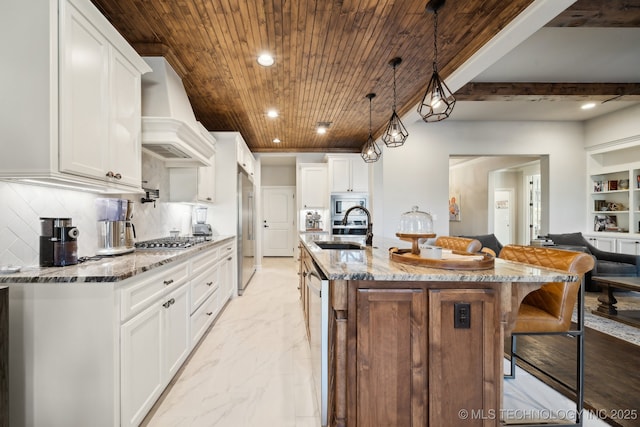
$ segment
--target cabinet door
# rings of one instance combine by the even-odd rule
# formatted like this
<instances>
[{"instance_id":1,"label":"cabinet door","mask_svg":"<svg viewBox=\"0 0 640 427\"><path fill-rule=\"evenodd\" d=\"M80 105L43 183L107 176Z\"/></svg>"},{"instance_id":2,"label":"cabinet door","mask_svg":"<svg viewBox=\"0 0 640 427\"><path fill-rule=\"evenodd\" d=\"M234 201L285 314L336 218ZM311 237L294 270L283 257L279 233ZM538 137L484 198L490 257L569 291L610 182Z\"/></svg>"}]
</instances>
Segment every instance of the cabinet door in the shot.
<instances>
[{"instance_id":1,"label":"cabinet door","mask_svg":"<svg viewBox=\"0 0 640 427\"><path fill-rule=\"evenodd\" d=\"M72 4L65 2L63 21L61 25L60 60L60 89L59 98L60 106L59 167L60 171L84 176L106 179L104 165L108 157L109 119L108 101L109 95L108 85L109 67L109 43L98 31Z\"/></svg>"},{"instance_id":2,"label":"cabinet door","mask_svg":"<svg viewBox=\"0 0 640 427\"><path fill-rule=\"evenodd\" d=\"M369 177L368 170L369 172L368 164L366 163L359 157L351 160L351 191L358 192L369 192Z\"/></svg>"},{"instance_id":3,"label":"cabinet door","mask_svg":"<svg viewBox=\"0 0 640 427\"><path fill-rule=\"evenodd\" d=\"M159 303L153 305L123 325L121 329L121 420L122 426L138 426L155 401L160 395L164 387L163 363L162 359L164 342L162 338L163 320L163 308Z\"/></svg>"},{"instance_id":4,"label":"cabinet door","mask_svg":"<svg viewBox=\"0 0 640 427\"><path fill-rule=\"evenodd\" d=\"M105 173L110 171L115 175L114 182L140 188L141 184L141 81L140 74L129 61L116 50L112 48L110 95L109 102L111 106L109 141L109 155Z\"/></svg>"},{"instance_id":5,"label":"cabinet door","mask_svg":"<svg viewBox=\"0 0 640 427\"><path fill-rule=\"evenodd\" d=\"M197 197L199 201L211 203L215 202L215 156L210 158L211 166L203 167L198 168L198 182Z\"/></svg>"},{"instance_id":6,"label":"cabinet door","mask_svg":"<svg viewBox=\"0 0 640 427\"><path fill-rule=\"evenodd\" d=\"M342 192L351 191L351 160L347 158L331 158L329 161L329 168L330 188L331 192Z\"/></svg>"},{"instance_id":7,"label":"cabinet door","mask_svg":"<svg viewBox=\"0 0 640 427\"><path fill-rule=\"evenodd\" d=\"M634 255L640 255L640 240L633 239L617 239L617 252L620 253Z\"/></svg>"},{"instance_id":8,"label":"cabinet door","mask_svg":"<svg viewBox=\"0 0 640 427\"><path fill-rule=\"evenodd\" d=\"M188 283L183 285L178 289L170 294L163 302L164 318L165 358L165 373L169 376L165 377L167 382L175 375L182 364L186 359L189 353L191 340L190 331L190 308L189 287Z\"/></svg>"},{"instance_id":9,"label":"cabinet door","mask_svg":"<svg viewBox=\"0 0 640 427\"><path fill-rule=\"evenodd\" d=\"M327 207L328 203L327 182L327 169L326 165L320 165L316 166L305 166L301 167L301 185L302 189L301 193L302 201L301 203L303 208L319 208L323 209Z\"/></svg>"},{"instance_id":10,"label":"cabinet door","mask_svg":"<svg viewBox=\"0 0 640 427\"><path fill-rule=\"evenodd\" d=\"M496 350L501 348L502 342L493 290L471 289L455 290L429 290L429 366L428 370L429 426L438 426L451 425L451 420L457 420L461 410L482 410L484 414L496 413L501 399L501 388L494 384L496 378L501 378L502 354L496 354ZM456 313L463 310L468 320L467 325L455 325ZM486 421L480 418L465 420L464 426L483 426Z\"/></svg>"},{"instance_id":11,"label":"cabinet door","mask_svg":"<svg viewBox=\"0 0 640 427\"><path fill-rule=\"evenodd\" d=\"M356 409L357 419L354 425L361 426L427 426L428 409L427 404L427 333L426 292L420 289L358 289L357 297L356 367ZM451 423L447 422L439 424L430 424L445 426Z\"/></svg>"},{"instance_id":12,"label":"cabinet door","mask_svg":"<svg viewBox=\"0 0 640 427\"><path fill-rule=\"evenodd\" d=\"M585 237L592 245L601 250L609 252L616 252L616 239L612 237L603 237L597 236L599 237L588 236L590 237Z\"/></svg>"}]
</instances>

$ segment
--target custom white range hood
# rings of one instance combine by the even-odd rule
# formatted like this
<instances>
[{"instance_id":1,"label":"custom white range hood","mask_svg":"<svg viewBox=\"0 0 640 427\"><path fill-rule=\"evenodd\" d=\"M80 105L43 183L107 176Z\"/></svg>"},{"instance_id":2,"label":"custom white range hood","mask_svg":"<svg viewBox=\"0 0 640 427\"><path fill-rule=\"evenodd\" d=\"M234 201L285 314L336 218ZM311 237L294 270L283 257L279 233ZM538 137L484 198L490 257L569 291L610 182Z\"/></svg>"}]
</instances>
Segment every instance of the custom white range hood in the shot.
<instances>
[{"instance_id":1,"label":"custom white range hood","mask_svg":"<svg viewBox=\"0 0 640 427\"><path fill-rule=\"evenodd\" d=\"M215 140L205 128L196 119L181 79L164 57L144 57L145 62L151 67L153 71L142 76L142 149L153 156L164 160L166 167L178 167L209 166L211 157L215 151Z\"/></svg>"}]
</instances>

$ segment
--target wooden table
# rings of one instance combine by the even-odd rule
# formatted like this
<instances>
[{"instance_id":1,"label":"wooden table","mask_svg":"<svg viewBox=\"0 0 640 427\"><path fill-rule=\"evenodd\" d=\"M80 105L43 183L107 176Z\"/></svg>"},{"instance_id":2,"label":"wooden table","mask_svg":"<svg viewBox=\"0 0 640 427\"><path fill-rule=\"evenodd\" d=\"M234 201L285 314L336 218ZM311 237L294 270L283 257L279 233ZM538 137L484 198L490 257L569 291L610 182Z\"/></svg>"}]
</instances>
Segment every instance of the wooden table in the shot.
<instances>
[{"instance_id":1,"label":"wooden table","mask_svg":"<svg viewBox=\"0 0 640 427\"><path fill-rule=\"evenodd\" d=\"M640 310L623 310L619 311L615 305L617 301L613 294L614 288L640 292L640 277L621 277L613 276L609 277L599 276L594 276L592 279L593 283L602 288L602 293L598 298L599 304L596 310L592 310L592 313L604 317L618 321L636 327L640 327Z\"/></svg>"}]
</instances>

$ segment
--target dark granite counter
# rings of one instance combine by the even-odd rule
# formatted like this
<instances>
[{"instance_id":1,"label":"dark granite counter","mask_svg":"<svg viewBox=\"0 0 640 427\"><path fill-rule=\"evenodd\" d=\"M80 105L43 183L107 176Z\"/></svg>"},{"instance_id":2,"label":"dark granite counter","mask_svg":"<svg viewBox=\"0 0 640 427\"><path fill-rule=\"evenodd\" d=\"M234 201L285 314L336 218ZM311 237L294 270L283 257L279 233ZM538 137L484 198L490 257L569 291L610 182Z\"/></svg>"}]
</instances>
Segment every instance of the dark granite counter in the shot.
<instances>
[{"instance_id":1,"label":"dark granite counter","mask_svg":"<svg viewBox=\"0 0 640 427\"><path fill-rule=\"evenodd\" d=\"M44 283L77 282L118 282L173 262L186 260L218 245L233 240L236 236L220 236L209 242L198 244L186 249L158 250L137 250L129 254L117 256L104 257L65 267L40 267L36 266L24 267L17 273L0 274L0 283Z\"/></svg>"}]
</instances>

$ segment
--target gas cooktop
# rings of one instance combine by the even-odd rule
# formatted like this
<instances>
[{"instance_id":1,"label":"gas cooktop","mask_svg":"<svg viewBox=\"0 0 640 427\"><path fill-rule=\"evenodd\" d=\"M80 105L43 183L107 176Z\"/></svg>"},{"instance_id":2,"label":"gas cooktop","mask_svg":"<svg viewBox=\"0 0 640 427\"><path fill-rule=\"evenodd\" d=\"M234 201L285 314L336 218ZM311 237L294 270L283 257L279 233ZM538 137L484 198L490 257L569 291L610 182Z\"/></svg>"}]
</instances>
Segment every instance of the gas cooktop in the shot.
<instances>
[{"instance_id":1,"label":"gas cooktop","mask_svg":"<svg viewBox=\"0 0 640 427\"><path fill-rule=\"evenodd\" d=\"M209 240L206 236L187 236L185 237L166 237L144 241L135 243L135 248L143 250L146 249L160 250L167 249L183 249L191 247L197 244L203 243Z\"/></svg>"}]
</instances>

